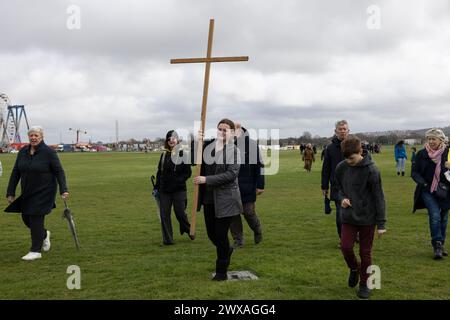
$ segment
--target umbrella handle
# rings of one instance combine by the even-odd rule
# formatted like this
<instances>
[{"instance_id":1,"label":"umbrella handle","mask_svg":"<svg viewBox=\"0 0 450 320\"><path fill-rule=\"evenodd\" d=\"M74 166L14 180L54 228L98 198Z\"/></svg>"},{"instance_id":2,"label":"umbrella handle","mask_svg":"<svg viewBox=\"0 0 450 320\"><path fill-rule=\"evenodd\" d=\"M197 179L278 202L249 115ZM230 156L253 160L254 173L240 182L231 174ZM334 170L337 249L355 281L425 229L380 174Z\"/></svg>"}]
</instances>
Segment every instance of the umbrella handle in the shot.
<instances>
[{"instance_id":1,"label":"umbrella handle","mask_svg":"<svg viewBox=\"0 0 450 320\"><path fill-rule=\"evenodd\" d=\"M154 175L152 175L151 178L151 182L153 186L154 189L155 187L155 181L156 179Z\"/></svg>"},{"instance_id":2,"label":"umbrella handle","mask_svg":"<svg viewBox=\"0 0 450 320\"><path fill-rule=\"evenodd\" d=\"M68 209L67 201L64 199L63 200L64 204L66 209Z\"/></svg>"}]
</instances>

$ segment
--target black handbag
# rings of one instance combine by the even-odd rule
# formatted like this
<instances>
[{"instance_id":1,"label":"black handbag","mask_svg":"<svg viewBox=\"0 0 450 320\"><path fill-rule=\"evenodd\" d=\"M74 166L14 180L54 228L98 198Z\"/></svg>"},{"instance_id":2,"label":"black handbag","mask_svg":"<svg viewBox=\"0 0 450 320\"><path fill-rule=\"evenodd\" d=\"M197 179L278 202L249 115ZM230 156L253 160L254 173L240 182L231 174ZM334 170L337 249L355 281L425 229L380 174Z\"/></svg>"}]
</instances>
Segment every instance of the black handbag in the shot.
<instances>
[{"instance_id":1,"label":"black handbag","mask_svg":"<svg viewBox=\"0 0 450 320\"><path fill-rule=\"evenodd\" d=\"M442 182L439 182L438 185L436 192L436 196L441 199L447 199L448 197L449 191L449 186Z\"/></svg>"}]
</instances>

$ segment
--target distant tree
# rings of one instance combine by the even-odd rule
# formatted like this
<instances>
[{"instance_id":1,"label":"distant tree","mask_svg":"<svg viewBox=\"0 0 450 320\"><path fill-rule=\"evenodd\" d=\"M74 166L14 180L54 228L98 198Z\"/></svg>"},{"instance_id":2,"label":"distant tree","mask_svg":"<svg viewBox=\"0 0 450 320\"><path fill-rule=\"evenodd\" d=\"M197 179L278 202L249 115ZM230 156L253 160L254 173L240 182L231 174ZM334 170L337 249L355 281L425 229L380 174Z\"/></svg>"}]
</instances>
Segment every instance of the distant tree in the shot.
<instances>
[{"instance_id":1,"label":"distant tree","mask_svg":"<svg viewBox=\"0 0 450 320\"><path fill-rule=\"evenodd\" d=\"M307 141L311 141L312 139L312 134L310 132L306 131L305 131L301 137L302 140L306 142Z\"/></svg>"},{"instance_id":2,"label":"distant tree","mask_svg":"<svg viewBox=\"0 0 450 320\"><path fill-rule=\"evenodd\" d=\"M376 137L375 142L379 144L388 144L389 142L389 140L388 136L384 135Z\"/></svg>"}]
</instances>

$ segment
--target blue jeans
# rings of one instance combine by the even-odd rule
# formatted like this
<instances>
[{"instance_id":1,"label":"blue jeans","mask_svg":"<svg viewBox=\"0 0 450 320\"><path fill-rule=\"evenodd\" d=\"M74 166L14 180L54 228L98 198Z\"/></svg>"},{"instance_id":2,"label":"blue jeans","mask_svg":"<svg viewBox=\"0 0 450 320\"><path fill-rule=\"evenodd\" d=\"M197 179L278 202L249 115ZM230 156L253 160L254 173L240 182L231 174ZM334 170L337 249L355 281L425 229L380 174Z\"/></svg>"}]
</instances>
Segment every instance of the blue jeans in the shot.
<instances>
[{"instance_id":1,"label":"blue jeans","mask_svg":"<svg viewBox=\"0 0 450 320\"><path fill-rule=\"evenodd\" d=\"M341 239L341 230L342 226L341 215L341 205L339 201L335 201L336 211L336 225L338 234L340 239Z\"/></svg>"},{"instance_id":2,"label":"blue jeans","mask_svg":"<svg viewBox=\"0 0 450 320\"><path fill-rule=\"evenodd\" d=\"M396 168L398 173L403 172L405 172L405 168L406 160L405 158L399 158L398 157L397 162Z\"/></svg>"},{"instance_id":3,"label":"blue jeans","mask_svg":"<svg viewBox=\"0 0 450 320\"><path fill-rule=\"evenodd\" d=\"M427 191L422 191L421 195L425 205L428 209L430 230L432 241L431 241L434 248L436 246L436 242L440 241L443 245L446 237L446 230L448 222L448 210L443 211L439 206L438 202L434 195Z\"/></svg>"}]
</instances>

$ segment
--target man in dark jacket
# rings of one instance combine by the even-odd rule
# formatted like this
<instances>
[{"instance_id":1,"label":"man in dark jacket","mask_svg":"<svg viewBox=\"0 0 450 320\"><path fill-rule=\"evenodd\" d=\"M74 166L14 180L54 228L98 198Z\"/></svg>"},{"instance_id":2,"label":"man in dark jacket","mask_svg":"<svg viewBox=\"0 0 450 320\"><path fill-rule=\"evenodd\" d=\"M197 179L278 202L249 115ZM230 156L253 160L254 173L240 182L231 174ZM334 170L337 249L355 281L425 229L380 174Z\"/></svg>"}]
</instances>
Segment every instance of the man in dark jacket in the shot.
<instances>
[{"instance_id":1,"label":"man in dark jacket","mask_svg":"<svg viewBox=\"0 0 450 320\"><path fill-rule=\"evenodd\" d=\"M346 120L342 120L335 123L335 135L332 139L332 143L325 147L324 152L323 150L324 155L322 167L322 172L321 187L323 196L328 198L328 190L330 186L330 200L334 201L336 206L336 224L339 237L341 239L341 208L338 202L338 190L335 177L335 168L340 162L344 160L344 157L341 150L341 142L346 139L350 131ZM371 157L366 147L362 144L362 156L371 159Z\"/></svg>"},{"instance_id":2,"label":"man in dark jacket","mask_svg":"<svg viewBox=\"0 0 450 320\"><path fill-rule=\"evenodd\" d=\"M256 197L264 192L264 176L261 172L263 165L260 155L259 146L255 140L251 139L247 130L239 123L235 123L236 129L236 144L240 152L241 158L241 164L238 177L240 193L243 206L243 214L249 226L254 233L254 242L257 244L262 241L262 231L261 224L255 209ZM244 242L243 228L241 216L237 215L233 220L230 226L230 230L234 241L234 247L237 248L243 246Z\"/></svg>"},{"instance_id":3,"label":"man in dark jacket","mask_svg":"<svg viewBox=\"0 0 450 320\"><path fill-rule=\"evenodd\" d=\"M342 150L346 160L338 164L335 171L335 177L338 188L338 199L341 206L342 220L341 249L350 271L348 282L349 287L355 287L358 282L358 272L360 277L360 285L358 293L358 297L367 299L370 295L370 289L367 285L368 276L367 269L372 265L371 256L371 250L376 226L379 237L386 232L385 225L386 219L384 193L382 188L380 172L373 162L370 157L363 157L361 142L356 136L350 136L342 142ZM360 242L360 255L361 261L359 265L355 255L353 249L357 234L359 234Z\"/></svg>"},{"instance_id":4,"label":"man in dark jacket","mask_svg":"<svg viewBox=\"0 0 450 320\"><path fill-rule=\"evenodd\" d=\"M335 170L337 165L344 160L344 157L341 150L341 142L348 136L349 132L348 124L346 120L340 120L335 125L335 135L332 140L332 143L324 148L324 157L322 167L321 189L324 197L328 197L328 191L331 187L330 195L330 199L335 202L336 208L336 225L339 238L341 238L341 214L340 205L338 202L338 189L335 176Z\"/></svg>"}]
</instances>

